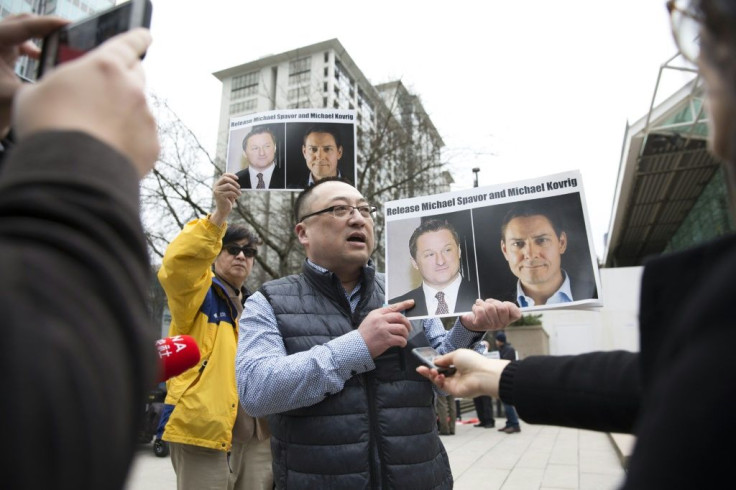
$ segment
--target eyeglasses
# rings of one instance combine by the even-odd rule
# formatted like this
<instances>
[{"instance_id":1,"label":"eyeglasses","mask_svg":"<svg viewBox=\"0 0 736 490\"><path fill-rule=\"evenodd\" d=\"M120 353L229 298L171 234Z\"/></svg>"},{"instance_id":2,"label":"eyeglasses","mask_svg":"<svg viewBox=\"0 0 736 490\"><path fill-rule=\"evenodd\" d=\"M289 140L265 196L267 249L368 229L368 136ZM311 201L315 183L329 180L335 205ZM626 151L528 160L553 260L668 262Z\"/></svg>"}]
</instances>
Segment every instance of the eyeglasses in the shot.
<instances>
[{"instance_id":1,"label":"eyeglasses","mask_svg":"<svg viewBox=\"0 0 736 490\"><path fill-rule=\"evenodd\" d=\"M694 12L690 9L691 0L668 0L666 5L670 15L671 27L674 39L679 51L685 59L695 64L698 58L700 49L700 33L701 29L702 15Z\"/></svg>"},{"instance_id":2,"label":"eyeglasses","mask_svg":"<svg viewBox=\"0 0 736 490\"><path fill-rule=\"evenodd\" d=\"M246 246L231 245L227 245L223 247L230 255L237 256L241 251L246 258L251 258L257 256L257 249L246 245Z\"/></svg>"},{"instance_id":3,"label":"eyeglasses","mask_svg":"<svg viewBox=\"0 0 736 490\"><path fill-rule=\"evenodd\" d=\"M366 205L353 206L347 205L335 205L303 216L298 222L303 222L306 218L325 213L331 213L336 218L344 218L352 215L353 210L357 210L363 218L369 219L373 219L377 210L376 206Z\"/></svg>"}]
</instances>

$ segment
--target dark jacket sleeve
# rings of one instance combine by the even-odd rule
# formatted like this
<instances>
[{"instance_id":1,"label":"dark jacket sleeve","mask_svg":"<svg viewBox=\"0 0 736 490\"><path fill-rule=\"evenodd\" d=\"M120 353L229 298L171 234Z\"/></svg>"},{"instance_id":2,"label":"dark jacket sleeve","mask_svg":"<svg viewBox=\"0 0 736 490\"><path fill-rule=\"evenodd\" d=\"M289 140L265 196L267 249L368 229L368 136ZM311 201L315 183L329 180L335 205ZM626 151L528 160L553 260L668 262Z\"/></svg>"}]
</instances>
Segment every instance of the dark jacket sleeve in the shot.
<instances>
[{"instance_id":1,"label":"dark jacket sleeve","mask_svg":"<svg viewBox=\"0 0 736 490\"><path fill-rule=\"evenodd\" d=\"M139 182L131 163L115 150L84 134L73 132L52 132L35 135L18 144L5 159L0 177L0 310L4 320L1 360L4 392L1 418L7 453L1 464L6 488L52 488L79 489L122 488L134 451L138 426L143 414L144 394L155 385L155 337L147 308L149 265L139 214L138 193Z\"/></svg>"},{"instance_id":2,"label":"dark jacket sleeve","mask_svg":"<svg viewBox=\"0 0 736 490\"><path fill-rule=\"evenodd\" d=\"M573 356L534 356L510 363L502 373L499 395L504 402L515 406L520 417L528 423L555 425L610 432L632 433L639 409L641 394L641 387L637 354L623 351L589 353Z\"/></svg>"}]
</instances>

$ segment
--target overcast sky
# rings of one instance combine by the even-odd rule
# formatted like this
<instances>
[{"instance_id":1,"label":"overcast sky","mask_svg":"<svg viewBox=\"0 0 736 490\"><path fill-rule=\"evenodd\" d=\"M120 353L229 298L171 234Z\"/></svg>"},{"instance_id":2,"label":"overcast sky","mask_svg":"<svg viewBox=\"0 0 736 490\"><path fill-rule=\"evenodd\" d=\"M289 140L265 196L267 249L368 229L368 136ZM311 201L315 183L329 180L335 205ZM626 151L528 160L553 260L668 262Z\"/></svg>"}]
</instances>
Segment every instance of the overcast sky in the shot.
<instances>
[{"instance_id":1,"label":"overcast sky","mask_svg":"<svg viewBox=\"0 0 736 490\"><path fill-rule=\"evenodd\" d=\"M470 1L437 2L397 0L297 2L293 1L250 2L239 0L210 0L204 1L154 0L152 31L155 40L144 63L150 89L165 98L214 156L222 84L211 74L215 71L336 37L372 84L398 79L418 95L446 143L444 158L450 163L457 189L473 186L472 167L480 167L479 182L482 186L576 169L581 170L597 256L603 255L603 236L608 228L625 127L643 117L649 109L660 65L676 53L664 0L620 0L613 2L582 0ZM670 74L666 80L670 94L686 80Z\"/></svg>"}]
</instances>

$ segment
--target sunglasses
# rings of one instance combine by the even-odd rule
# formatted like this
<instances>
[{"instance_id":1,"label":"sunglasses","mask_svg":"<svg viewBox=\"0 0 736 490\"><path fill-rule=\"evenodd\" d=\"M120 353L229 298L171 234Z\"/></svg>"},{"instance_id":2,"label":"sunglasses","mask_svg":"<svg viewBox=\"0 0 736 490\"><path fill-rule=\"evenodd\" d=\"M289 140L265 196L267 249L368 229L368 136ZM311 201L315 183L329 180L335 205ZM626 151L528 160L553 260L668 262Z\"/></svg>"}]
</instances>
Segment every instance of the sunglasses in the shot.
<instances>
[{"instance_id":1,"label":"sunglasses","mask_svg":"<svg viewBox=\"0 0 736 490\"><path fill-rule=\"evenodd\" d=\"M257 256L257 249L250 246L227 245L223 247L230 255L237 256L241 251L246 258L251 258Z\"/></svg>"}]
</instances>

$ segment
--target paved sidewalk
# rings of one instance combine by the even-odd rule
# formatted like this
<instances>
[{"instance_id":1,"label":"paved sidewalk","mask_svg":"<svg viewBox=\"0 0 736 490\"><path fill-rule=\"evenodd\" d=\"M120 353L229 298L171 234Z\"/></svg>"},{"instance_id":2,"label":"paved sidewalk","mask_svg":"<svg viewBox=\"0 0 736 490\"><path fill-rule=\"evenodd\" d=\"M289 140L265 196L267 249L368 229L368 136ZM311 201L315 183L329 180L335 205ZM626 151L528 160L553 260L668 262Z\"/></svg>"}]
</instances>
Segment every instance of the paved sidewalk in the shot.
<instances>
[{"instance_id":1,"label":"paved sidewalk","mask_svg":"<svg viewBox=\"0 0 736 490\"><path fill-rule=\"evenodd\" d=\"M469 424L457 425L455 436L441 436L449 455L454 478L456 490L493 489L505 490L544 489L612 490L619 488L625 476L615 445L607 434L574 429L537 425L529 425L521 422L521 433L505 434L493 429L476 428ZM504 423L504 418L497 418L496 423Z\"/></svg>"},{"instance_id":2,"label":"paved sidewalk","mask_svg":"<svg viewBox=\"0 0 736 490\"><path fill-rule=\"evenodd\" d=\"M522 424L522 432L514 434L504 434L494 429L474 428L471 419L464 417L468 423L456 425L456 434L451 436L440 436L448 452L457 490L496 489L500 490L545 489L613 490L619 487L625 475L616 446L608 434L567 428ZM140 446L125 490L176 490L176 480L169 458L160 458L153 455L152 444ZM504 418L497 418L496 423L504 423Z\"/></svg>"}]
</instances>

